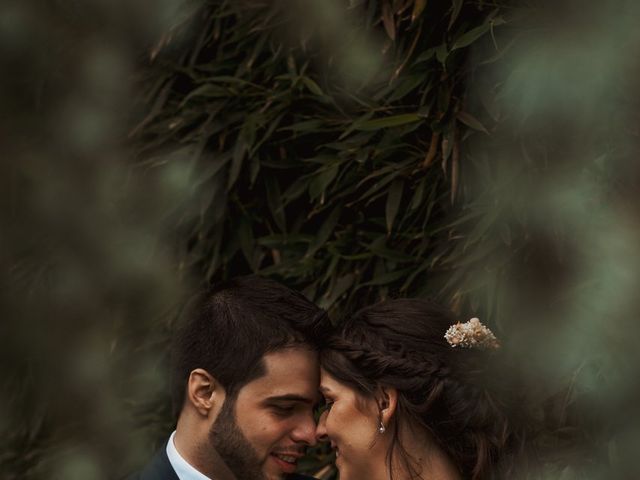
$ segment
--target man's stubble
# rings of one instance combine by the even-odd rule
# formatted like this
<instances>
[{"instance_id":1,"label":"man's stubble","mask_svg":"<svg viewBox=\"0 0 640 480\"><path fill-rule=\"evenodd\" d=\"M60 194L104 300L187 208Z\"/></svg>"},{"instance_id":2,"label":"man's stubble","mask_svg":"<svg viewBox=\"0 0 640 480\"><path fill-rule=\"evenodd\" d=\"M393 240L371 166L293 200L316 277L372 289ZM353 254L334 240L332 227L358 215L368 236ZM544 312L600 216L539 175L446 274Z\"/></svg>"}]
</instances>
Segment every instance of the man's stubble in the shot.
<instances>
[{"instance_id":1,"label":"man's stubble","mask_svg":"<svg viewBox=\"0 0 640 480\"><path fill-rule=\"evenodd\" d=\"M266 480L261 468L261 464L258 456L255 450L241 431L237 425L235 413L235 398L227 398L217 418L210 431L210 438L212 443L218 454L238 480Z\"/></svg>"}]
</instances>

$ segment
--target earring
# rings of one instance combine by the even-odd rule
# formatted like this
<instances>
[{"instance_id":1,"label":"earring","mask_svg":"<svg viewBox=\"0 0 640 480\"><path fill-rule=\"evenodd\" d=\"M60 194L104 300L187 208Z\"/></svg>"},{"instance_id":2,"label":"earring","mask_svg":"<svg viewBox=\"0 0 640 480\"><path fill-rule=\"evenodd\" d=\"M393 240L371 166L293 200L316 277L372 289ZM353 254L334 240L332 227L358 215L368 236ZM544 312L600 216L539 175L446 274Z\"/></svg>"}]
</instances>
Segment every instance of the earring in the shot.
<instances>
[{"instance_id":1,"label":"earring","mask_svg":"<svg viewBox=\"0 0 640 480\"><path fill-rule=\"evenodd\" d=\"M380 425L378 429L379 433L382 434L386 431L386 429L381 419L380 421Z\"/></svg>"}]
</instances>

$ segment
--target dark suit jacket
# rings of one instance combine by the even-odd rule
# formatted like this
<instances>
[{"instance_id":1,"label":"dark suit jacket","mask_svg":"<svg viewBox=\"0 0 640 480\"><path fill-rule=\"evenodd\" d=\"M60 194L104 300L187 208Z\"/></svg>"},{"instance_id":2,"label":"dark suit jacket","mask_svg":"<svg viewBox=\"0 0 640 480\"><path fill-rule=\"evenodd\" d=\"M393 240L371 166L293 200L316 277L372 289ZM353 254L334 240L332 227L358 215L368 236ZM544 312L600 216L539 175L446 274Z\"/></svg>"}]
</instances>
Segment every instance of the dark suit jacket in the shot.
<instances>
[{"instance_id":1,"label":"dark suit jacket","mask_svg":"<svg viewBox=\"0 0 640 480\"><path fill-rule=\"evenodd\" d=\"M127 480L179 480L169 461L166 451L166 446L158 451L152 459L140 473L128 477ZM314 480L316 478L299 474L291 474L286 477L287 480Z\"/></svg>"}]
</instances>

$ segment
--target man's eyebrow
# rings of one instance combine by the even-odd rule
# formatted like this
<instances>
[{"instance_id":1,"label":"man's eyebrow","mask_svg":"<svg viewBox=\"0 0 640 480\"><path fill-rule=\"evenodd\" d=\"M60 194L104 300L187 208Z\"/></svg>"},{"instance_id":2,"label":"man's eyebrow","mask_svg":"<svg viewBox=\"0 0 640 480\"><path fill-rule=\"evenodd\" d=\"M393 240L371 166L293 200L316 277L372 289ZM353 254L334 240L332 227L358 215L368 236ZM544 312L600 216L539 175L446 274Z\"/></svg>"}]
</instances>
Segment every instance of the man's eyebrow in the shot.
<instances>
[{"instance_id":1,"label":"man's eyebrow","mask_svg":"<svg viewBox=\"0 0 640 480\"><path fill-rule=\"evenodd\" d=\"M298 402L310 404L314 404L314 400L307 397L295 394L287 394L283 395L269 397L264 401L269 402L274 402L283 401Z\"/></svg>"}]
</instances>

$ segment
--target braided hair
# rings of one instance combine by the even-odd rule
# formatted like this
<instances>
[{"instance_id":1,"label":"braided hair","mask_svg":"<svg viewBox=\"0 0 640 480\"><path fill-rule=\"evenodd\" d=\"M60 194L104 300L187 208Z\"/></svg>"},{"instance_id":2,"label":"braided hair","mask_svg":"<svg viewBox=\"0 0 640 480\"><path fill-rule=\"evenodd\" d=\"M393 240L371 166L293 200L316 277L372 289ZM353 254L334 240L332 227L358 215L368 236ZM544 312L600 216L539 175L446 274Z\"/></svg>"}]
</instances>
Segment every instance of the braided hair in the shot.
<instances>
[{"instance_id":1,"label":"braided hair","mask_svg":"<svg viewBox=\"0 0 640 480\"><path fill-rule=\"evenodd\" d=\"M508 408L484 381L488 362L488 352L471 349L454 349L445 341L444 332L457 320L452 313L430 302L413 299L397 299L383 302L363 309L349 318L327 339L321 353L322 367L337 380L352 387L362 395L371 397L378 386L394 387L398 393L397 417L422 428L452 460L464 478L475 480L502 477L498 472L511 473L504 468L518 438L508 419ZM393 440L387 459L390 467L396 449L413 478L420 478L411 465L405 449L399 440L400 421L393 424Z\"/></svg>"}]
</instances>

